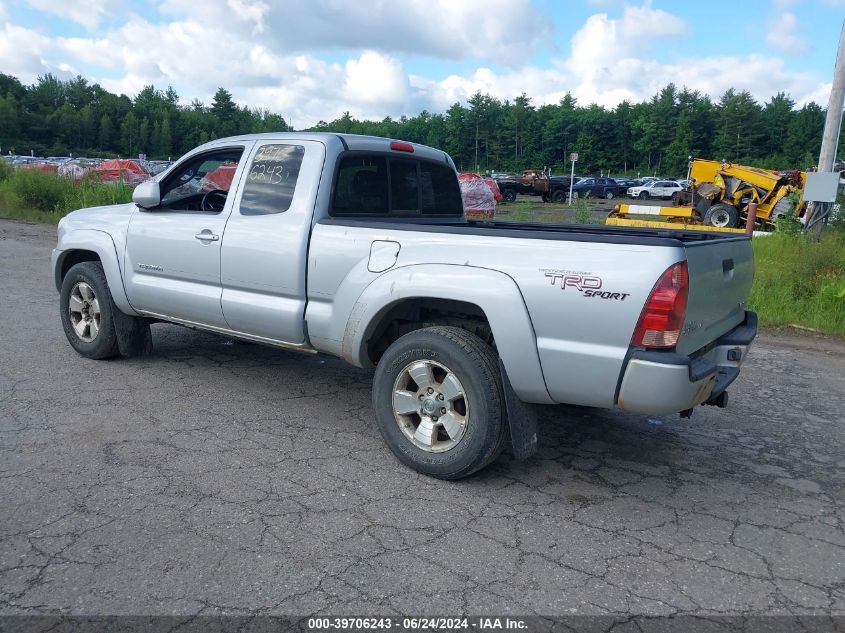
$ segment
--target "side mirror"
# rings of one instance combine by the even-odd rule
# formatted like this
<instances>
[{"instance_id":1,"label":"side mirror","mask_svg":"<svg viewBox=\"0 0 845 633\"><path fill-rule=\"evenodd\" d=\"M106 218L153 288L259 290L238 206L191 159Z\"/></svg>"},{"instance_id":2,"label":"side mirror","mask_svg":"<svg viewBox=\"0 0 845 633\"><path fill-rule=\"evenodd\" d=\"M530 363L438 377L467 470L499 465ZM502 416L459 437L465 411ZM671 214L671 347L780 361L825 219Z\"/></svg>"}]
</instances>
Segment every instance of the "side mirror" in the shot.
<instances>
[{"instance_id":1,"label":"side mirror","mask_svg":"<svg viewBox=\"0 0 845 633\"><path fill-rule=\"evenodd\" d=\"M133 192L133 202L139 207L147 209L157 207L161 201L160 187L159 182L152 180L148 180L137 185Z\"/></svg>"}]
</instances>

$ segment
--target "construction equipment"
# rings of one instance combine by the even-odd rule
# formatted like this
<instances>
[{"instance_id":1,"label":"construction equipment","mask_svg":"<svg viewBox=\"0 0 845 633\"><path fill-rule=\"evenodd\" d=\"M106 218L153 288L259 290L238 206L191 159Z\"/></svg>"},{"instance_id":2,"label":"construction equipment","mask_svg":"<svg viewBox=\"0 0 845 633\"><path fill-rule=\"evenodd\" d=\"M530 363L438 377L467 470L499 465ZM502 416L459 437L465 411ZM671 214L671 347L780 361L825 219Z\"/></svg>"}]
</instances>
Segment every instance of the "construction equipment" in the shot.
<instances>
[{"instance_id":1,"label":"construction equipment","mask_svg":"<svg viewBox=\"0 0 845 633\"><path fill-rule=\"evenodd\" d=\"M762 230L773 229L778 217L792 213L799 217L803 214L806 205L803 199L803 193L806 182L806 173L797 171L775 171L723 162L695 158L691 163L689 188L673 196L674 206L638 205L624 204L618 205L606 220L606 224L636 226L666 226L665 222L682 224L684 228L706 230L743 231L735 227L744 226L749 203L757 203L756 225ZM663 222L627 219L628 215L660 216Z\"/></svg>"}]
</instances>

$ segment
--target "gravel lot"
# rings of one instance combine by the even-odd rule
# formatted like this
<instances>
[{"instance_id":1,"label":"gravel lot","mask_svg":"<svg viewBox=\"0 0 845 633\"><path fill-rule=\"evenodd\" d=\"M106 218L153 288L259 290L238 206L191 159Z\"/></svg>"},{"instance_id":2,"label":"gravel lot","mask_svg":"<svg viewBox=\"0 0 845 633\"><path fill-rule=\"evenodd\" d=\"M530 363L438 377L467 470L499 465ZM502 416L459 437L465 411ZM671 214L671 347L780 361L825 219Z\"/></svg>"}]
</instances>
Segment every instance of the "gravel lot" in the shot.
<instances>
[{"instance_id":1,"label":"gravel lot","mask_svg":"<svg viewBox=\"0 0 845 633\"><path fill-rule=\"evenodd\" d=\"M153 326L155 355L142 359L95 362L78 358L64 340L47 264L55 228L0 221L0 509L0 614L61 612L81 614L326 613L667 614L845 613L845 430L845 345L825 338L761 334L726 411L699 408L691 420L561 407L543 409L541 455L521 464L505 456L478 476L456 484L427 479L399 466L382 442L370 416L370 374L334 359L288 353L166 325Z\"/></svg>"}]
</instances>

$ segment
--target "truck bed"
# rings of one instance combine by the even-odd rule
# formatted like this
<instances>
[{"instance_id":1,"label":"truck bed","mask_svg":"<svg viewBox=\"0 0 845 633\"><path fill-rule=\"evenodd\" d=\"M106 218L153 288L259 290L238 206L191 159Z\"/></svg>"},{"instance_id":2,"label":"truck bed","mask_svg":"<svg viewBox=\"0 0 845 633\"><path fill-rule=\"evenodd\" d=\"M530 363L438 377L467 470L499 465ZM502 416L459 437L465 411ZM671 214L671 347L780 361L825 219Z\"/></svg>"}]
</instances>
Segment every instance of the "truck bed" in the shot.
<instances>
[{"instance_id":1,"label":"truck bed","mask_svg":"<svg viewBox=\"0 0 845 633\"><path fill-rule=\"evenodd\" d=\"M324 218L318 224L367 228L380 228L390 230L415 231L467 235L475 235L570 241L684 247L717 241L742 241L750 239L744 235L726 235L722 233L690 230L599 225L576 225L497 221L448 221L411 218L392 218L388 219L372 218L362 219Z\"/></svg>"}]
</instances>

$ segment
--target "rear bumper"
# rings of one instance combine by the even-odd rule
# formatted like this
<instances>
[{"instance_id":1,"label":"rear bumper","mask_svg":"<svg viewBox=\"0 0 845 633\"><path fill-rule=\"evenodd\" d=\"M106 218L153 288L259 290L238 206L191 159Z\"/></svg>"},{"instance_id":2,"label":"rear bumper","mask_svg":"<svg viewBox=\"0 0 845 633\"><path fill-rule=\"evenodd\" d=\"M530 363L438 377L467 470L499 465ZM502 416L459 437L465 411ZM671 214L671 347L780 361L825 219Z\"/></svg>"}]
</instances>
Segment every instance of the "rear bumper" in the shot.
<instances>
[{"instance_id":1,"label":"rear bumper","mask_svg":"<svg viewBox=\"0 0 845 633\"><path fill-rule=\"evenodd\" d=\"M623 374L617 398L617 406L628 411L646 414L666 414L684 411L717 398L739 375L740 367L757 332L757 317L755 312L747 311L744 322L718 339L702 353L690 357L670 352L635 350L631 353Z\"/></svg>"}]
</instances>

